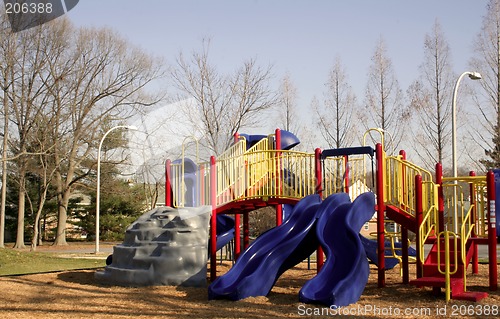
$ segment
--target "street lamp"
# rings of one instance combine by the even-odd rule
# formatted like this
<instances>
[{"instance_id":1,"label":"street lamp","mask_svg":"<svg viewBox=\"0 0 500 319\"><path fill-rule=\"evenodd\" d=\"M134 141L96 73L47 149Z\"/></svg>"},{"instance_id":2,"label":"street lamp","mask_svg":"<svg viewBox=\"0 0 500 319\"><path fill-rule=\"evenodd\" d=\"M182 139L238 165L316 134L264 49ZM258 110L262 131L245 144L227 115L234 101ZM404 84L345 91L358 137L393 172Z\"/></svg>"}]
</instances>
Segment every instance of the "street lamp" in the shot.
<instances>
[{"instance_id":1,"label":"street lamp","mask_svg":"<svg viewBox=\"0 0 500 319\"><path fill-rule=\"evenodd\" d=\"M96 203L96 219L95 224L96 228L95 241L95 253L97 254L99 251L99 230L100 224L99 226L100 210L100 165L101 151L102 145L104 141L108 134L117 129L137 130L137 127L133 126L118 125L118 126L113 127L106 132L102 138L99 144L97 158L97 180Z\"/></svg>"},{"instance_id":2,"label":"street lamp","mask_svg":"<svg viewBox=\"0 0 500 319\"><path fill-rule=\"evenodd\" d=\"M452 168L453 172L454 184L457 184L457 166L456 133L456 102L458 89L460 82L464 76L468 75L470 79L474 80L478 80L482 78L480 73L467 71L460 75L455 85L452 98ZM457 185L454 188L454 197L455 201L454 210L454 218L455 222L454 229L455 233L458 234L458 224L457 189Z\"/></svg>"}]
</instances>

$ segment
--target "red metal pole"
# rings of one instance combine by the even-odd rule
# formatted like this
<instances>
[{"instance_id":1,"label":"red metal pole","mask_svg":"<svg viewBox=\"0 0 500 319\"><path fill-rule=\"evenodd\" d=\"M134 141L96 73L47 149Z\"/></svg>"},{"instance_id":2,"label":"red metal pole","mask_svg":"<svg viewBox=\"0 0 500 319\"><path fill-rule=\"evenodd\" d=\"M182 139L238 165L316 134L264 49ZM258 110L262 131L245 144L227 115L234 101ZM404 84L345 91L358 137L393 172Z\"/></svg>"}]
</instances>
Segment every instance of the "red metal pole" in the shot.
<instances>
[{"instance_id":1,"label":"red metal pole","mask_svg":"<svg viewBox=\"0 0 500 319\"><path fill-rule=\"evenodd\" d=\"M415 195L416 201L415 205L416 209L416 215L417 227L416 238L417 246L416 244L417 262L417 267L416 272L417 278L421 278L423 275L423 260L420 259L420 253L421 249L420 240L421 240L420 236L420 232L419 230L423 220L423 214L422 191L422 175L415 175Z\"/></svg>"},{"instance_id":2,"label":"red metal pole","mask_svg":"<svg viewBox=\"0 0 500 319\"><path fill-rule=\"evenodd\" d=\"M316 193L319 194L320 198L323 198L322 181L322 177L321 156L322 152L320 148L316 148L315 151L315 178L316 182L315 189ZM317 272L319 272L323 266L324 262L324 254L323 250L321 246L318 246L317 253Z\"/></svg>"},{"instance_id":3,"label":"red metal pole","mask_svg":"<svg viewBox=\"0 0 500 319\"><path fill-rule=\"evenodd\" d=\"M217 182L216 159L215 156L211 156L210 161L210 199L212 207L211 221L210 226L210 243L211 247L210 256L210 280L213 281L216 279L217 275L216 269L217 265L216 259L217 231L217 224L216 222L217 218L216 214L217 202L217 192L216 188Z\"/></svg>"},{"instance_id":4,"label":"red metal pole","mask_svg":"<svg viewBox=\"0 0 500 319\"><path fill-rule=\"evenodd\" d=\"M385 287L385 217L384 189L384 175L385 173L383 169L384 165L384 159L382 146L379 142L376 145L376 156L377 166L376 173L377 211L377 239L378 268L378 288Z\"/></svg>"},{"instance_id":5,"label":"red metal pole","mask_svg":"<svg viewBox=\"0 0 500 319\"><path fill-rule=\"evenodd\" d=\"M281 175L281 152L276 152L277 158L277 172L278 176L276 178L277 183L278 181L279 189L279 193L282 194ZM275 206L276 210L276 226L278 226L282 224L283 209L281 204L279 204ZM275 147L276 150L281 150L281 131L278 127L275 131L276 144Z\"/></svg>"},{"instance_id":6,"label":"red metal pole","mask_svg":"<svg viewBox=\"0 0 500 319\"><path fill-rule=\"evenodd\" d=\"M470 183L470 202L473 210L472 213L472 219L471 221L474 226L472 230L472 238L477 238L477 229L476 231L477 223L477 203L476 192L475 188L474 183ZM475 275L479 272L478 253L478 247L477 243L474 239L472 242L473 255L472 258L472 271ZM468 176L476 176L476 173L474 171L470 171Z\"/></svg>"},{"instance_id":7,"label":"red metal pole","mask_svg":"<svg viewBox=\"0 0 500 319\"><path fill-rule=\"evenodd\" d=\"M165 206L173 207L172 198L172 194L171 175L171 160L167 158L165 166Z\"/></svg>"},{"instance_id":8,"label":"red metal pole","mask_svg":"<svg viewBox=\"0 0 500 319\"><path fill-rule=\"evenodd\" d=\"M437 162L436 167L436 184L438 184L439 185L438 190L438 233L443 232L445 228L444 225L444 202L443 181L443 171L442 164Z\"/></svg>"},{"instance_id":9,"label":"red metal pole","mask_svg":"<svg viewBox=\"0 0 500 319\"><path fill-rule=\"evenodd\" d=\"M234 241L235 245L234 252L235 259L236 261L239 257L241 252L241 246L240 227L240 214L236 214L235 217L235 239Z\"/></svg>"},{"instance_id":10,"label":"red metal pole","mask_svg":"<svg viewBox=\"0 0 500 319\"><path fill-rule=\"evenodd\" d=\"M493 171L489 170L487 174L487 182L488 210L488 239L489 269L489 288L492 292L497 290L498 271L497 260L496 216L496 211L495 204L496 206L495 177Z\"/></svg>"},{"instance_id":11,"label":"red metal pole","mask_svg":"<svg viewBox=\"0 0 500 319\"><path fill-rule=\"evenodd\" d=\"M402 280L403 284L409 284L409 251L408 234L408 230L406 227L402 227L401 231L402 251Z\"/></svg>"}]
</instances>

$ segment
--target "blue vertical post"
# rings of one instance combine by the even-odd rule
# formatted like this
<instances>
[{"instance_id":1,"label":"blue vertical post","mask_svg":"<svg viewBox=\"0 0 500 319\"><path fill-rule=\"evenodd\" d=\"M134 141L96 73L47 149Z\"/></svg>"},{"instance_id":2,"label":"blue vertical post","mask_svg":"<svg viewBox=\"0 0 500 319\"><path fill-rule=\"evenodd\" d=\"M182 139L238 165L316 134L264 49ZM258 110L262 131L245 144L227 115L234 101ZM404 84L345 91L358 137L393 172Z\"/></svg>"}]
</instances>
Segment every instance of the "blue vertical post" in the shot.
<instances>
[{"instance_id":1,"label":"blue vertical post","mask_svg":"<svg viewBox=\"0 0 500 319\"><path fill-rule=\"evenodd\" d=\"M500 212L500 200L498 200L500 197L500 169L493 169L494 177L495 192L496 196L495 209L496 212ZM496 218L496 234L497 238L500 237L500 218Z\"/></svg>"}]
</instances>

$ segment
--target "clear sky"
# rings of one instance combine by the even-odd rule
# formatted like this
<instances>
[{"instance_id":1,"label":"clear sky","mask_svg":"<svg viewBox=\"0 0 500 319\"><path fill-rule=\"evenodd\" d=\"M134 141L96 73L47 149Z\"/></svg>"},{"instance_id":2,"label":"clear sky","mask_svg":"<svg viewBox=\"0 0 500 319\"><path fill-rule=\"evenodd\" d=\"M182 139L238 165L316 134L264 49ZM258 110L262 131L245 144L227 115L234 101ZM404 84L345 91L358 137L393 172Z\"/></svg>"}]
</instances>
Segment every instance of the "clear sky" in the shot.
<instances>
[{"instance_id":1,"label":"clear sky","mask_svg":"<svg viewBox=\"0 0 500 319\"><path fill-rule=\"evenodd\" d=\"M418 67L422 62L423 41L425 34L430 32L435 20L440 22L451 48L453 65L457 74L466 70L468 61L472 54L472 41L480 30L482 19L486 11L486 0L327 0L320 1L286 0L212 0L208 1L180 0L144 0L140 1L122 0L82 0L68 15L76 25L95 26L108 26L118 31L133 43L171 62L180 51L189 52L201 48L201 38L212 38L211 55L214 62L223 69L232 70L245 59L255 57L261 64L273 64L277 79L288 72L297 87L302 107L308 107L313 96L321 97L328 71L337 55L341 58L349 75L349 80L359 99L363 99L367 72L377 41L381 36L385 39L394 68L403 90L418 76Z\"/></svg>"},{"instance_id":2,"label":"clear sky","mask_svg":"<svg viewBox=\"0 0 500 319\"><path fill-rule=\"evenodd\" d=\"M277 79L281 79L287 71L298 90L300 111L307 115L313 96L322 99L327 75L335 57L340 57L349 75L349 81L355 92L359 102L363 102L368 70L377 41L382 36L385 40L394 69L403 91L418 77L418 69L423 61L423 44L425 35L431 32L434 22L438 19L451 50L451 58L456 75L468 70L468 62L473 53L472 43L480 31L488 0L273 0L211 0L207 1L183 0L82 0L68 15L77 26L106 26L116 30L131 42L156 55L164 57L171 64L181 50L186 53L200 49L202 38L211 38L211 59L222 70L233 70L248 58L255 58L263 65L272 64Z\"/></svg>"}]
</instances>

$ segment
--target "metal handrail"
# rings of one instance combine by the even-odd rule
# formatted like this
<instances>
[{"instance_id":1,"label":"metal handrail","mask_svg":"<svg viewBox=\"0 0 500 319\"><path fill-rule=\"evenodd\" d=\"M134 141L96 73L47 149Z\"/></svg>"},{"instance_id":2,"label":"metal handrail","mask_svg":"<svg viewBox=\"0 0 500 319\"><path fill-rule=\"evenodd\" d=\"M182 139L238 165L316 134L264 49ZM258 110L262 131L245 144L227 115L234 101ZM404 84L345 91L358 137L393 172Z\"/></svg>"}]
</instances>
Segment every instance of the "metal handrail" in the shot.
<instances>
[{"instance_id":1,"label":"metal handrail","mask_svg":"<svg viewBox=\"0 0 500 319\"><path fill-rule=\"evenodd\" d=\"M474 235L478 237L487 238L487 230L488 226L487 219L487 201L486 176L462 176L457 178L451 177L443 177L443 187L457 187L461 189L456 194L460 194L463 202L463 194L459 182L468 183L473 189L473 194L470 194L469 199L472 207L474 204L475 212L473 223L475 224L475 229L476 233ZM470 197L470 196L474 196L474 198Z\"/></svg>"},{"instance_id":2,"label":"metal handrail","mask_svg":"<svg viewBox=\"0 0 500 319\"><path fill-rule=\"evenodd\" d=\"M432 205L423 215L422 222L418 230L419 232L419 242L416 244L420 247L419 252L419 259L423 261L425 257L424 245L427 239L433 234L435 234L438 229L437 206Z\"/></svg>"},{"instance_id":3,"label":"metal handrail","mask_svg":"<svg viewBox=\"0 0 500 319\"><path fill-rule=\"evenodd\" d=\"M437 234L437 254L438 272L445 275L445 289L446 301L449 301L451 298L451 275L455 274L458 270L458 255L456 251L457 246L457 235L453 232L446 230ZM450 234L453 238L454 246L455 247L454 262L454 267L451 271L450 258L450 246L449 248L450 240ZM441 238L444 234L444 246L445 268L446 269L442 270L441 265L441 251L440 246Z\"/></svg>"},{"instance_id":4,"label":"metal handrail","mask_svg":"<svg viewBox=\"0 0 500 319\"><path fill-rule=\"evenodd\" d=\"M472 222L472 216L473 206L471 205L462 223L460 231L461 231L461 258L462 264L464 268L463 273L463 288L466 292L466 270L467 262L466 257L467 259L467 253L466 249L468 240L470 239L475 226Z\"/></svg>"},{"instance_id":5,"label":"metal handrail","mask_svg":"<svg viewBox=\"0 0 500 319\"><path fill-rule=\"evenodd\" d=\"M416 209L415 204L415 193L414 176L418 175L422 176L423 183L427 183L432 182L432 174L428 171L416 165L405 160L400 156L387 156L385 162L386 163L385 172L386 189L385 190L386 198L385 202L401 208L409 215L415 217L415 213ZM431 203L424 203L424 211L434 204ZM432 190L427 190L427 192L432 192ZM424 198L429 198L428 196L424 196Z\"/></svg>"}]
</instances>

